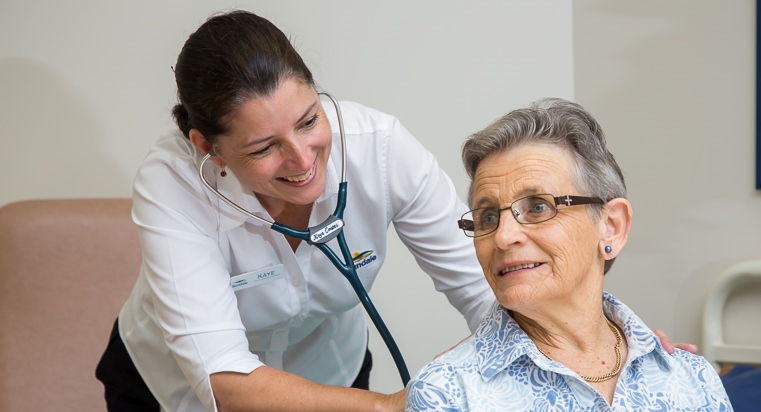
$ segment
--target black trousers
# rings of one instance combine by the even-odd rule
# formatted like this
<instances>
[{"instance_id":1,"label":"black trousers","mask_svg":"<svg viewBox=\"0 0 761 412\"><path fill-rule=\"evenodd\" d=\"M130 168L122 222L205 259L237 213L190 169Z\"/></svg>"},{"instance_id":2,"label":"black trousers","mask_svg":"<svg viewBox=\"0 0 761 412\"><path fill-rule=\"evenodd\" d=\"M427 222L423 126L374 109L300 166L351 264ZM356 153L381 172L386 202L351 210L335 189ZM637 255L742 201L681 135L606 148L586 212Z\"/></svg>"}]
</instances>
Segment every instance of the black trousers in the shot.
<instances>
[{"instance_id":1,"label":"black trousers","mask_svg":"<svg viewBox=\"0 0 761 412\"><path fill-rule=\"evenodd\" d=\"M117 319L112 330L107 347L96 368L95 375L104 385L107 408L108 412L130 412L134 411L159 412L160 406L144 382L133 363L119 334Z\"/></svg>"},{"instance_id":2,"label":"black trousers","mask_svg":"<svg viewBox=\"0 0 761 412\"><path fill-rule=\"evenodd\" d=\"M153 396L135 367L118 332L118 318L112 330L107 347L98 364L95 373L96 377L104 384L106 404L108 412L129 412L138 411L143 412L160 411L160 406ZM360 371L351 387L362 389L369 389L369 379L372 366L372 355L367 348Z\"/></svg>"}]
</instances>

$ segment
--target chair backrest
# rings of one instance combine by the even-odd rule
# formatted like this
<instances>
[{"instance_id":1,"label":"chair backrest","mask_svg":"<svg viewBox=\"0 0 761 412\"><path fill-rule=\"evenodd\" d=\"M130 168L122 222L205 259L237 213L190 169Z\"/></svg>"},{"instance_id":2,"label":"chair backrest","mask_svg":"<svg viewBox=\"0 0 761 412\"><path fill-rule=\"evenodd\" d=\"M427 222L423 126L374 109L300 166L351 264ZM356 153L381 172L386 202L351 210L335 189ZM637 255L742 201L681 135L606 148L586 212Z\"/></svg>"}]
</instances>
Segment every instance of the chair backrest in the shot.
<instances>
[{"instance_id":1,"label":"chair backrest","mask_svg":"<svg viewBox=\"0 0 761 412\"><path fill-rule=\"evenodd\" d=\"M754 260L736 264L730 267L722 273L709 293L705 304L703 316L703 337L701 349L705 358L719 371L723 362L733 364L744 363L757 365L761 364L761 346L740 344L729 344L724 341L723 314L725 303L733 291L739 291L751 285L761 285L761 260Z\"/></svg>"},{"instance_id":2,"label":"chair backrest","mask_svg":"<svg viewBox=\"0 0 761 412\"><path fill-rule=\"evenodd\" d=\"M0 411L104 411L103 387L94 376L95 367L107 343L112 325L138 274L141 258L136 229L131 220L131 199L72 199L19 201L0 207Z\"/></svg>"}]
</instances>

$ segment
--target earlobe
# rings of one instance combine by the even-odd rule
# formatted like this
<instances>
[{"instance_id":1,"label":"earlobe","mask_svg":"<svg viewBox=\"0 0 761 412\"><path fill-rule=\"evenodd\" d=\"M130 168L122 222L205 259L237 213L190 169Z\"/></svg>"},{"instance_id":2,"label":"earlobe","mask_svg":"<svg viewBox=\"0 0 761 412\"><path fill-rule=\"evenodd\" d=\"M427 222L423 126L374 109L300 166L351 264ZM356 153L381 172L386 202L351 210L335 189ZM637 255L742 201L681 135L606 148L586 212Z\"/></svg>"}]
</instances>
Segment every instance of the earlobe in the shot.
<instances>
[{"instance_id":1,"label":"earlobe","mask_svg":"<svg viewBox=\"0 0 761 412\"><path fill-rule=\"evenodd\" d=\"M601 228L601 237L599 246L600 252L606 260L614 258L620 253L627 241L633 215L633 211L630 203L625 198L617 198L612 200L606 205L602 215L600 224Z\"/></svg>"}]
</instances>

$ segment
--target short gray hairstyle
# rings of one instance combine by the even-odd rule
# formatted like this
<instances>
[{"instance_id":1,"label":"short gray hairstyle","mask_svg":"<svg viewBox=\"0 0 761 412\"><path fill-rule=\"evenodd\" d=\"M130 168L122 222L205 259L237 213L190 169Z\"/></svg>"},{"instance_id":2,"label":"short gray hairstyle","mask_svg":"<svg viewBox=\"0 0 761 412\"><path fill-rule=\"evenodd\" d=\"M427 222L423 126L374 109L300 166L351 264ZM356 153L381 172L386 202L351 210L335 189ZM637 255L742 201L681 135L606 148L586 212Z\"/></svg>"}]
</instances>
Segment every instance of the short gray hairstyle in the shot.
<instances>
[{"instance_id":1,"label":"short gray hairstyle","mask_svg":"<svg viewBox=\"0 0 761 412\"><path fill-rule=\"evenodd\" d=\"M575 160L575 169L573 179L581 195L598 197L607 202L613 199L626 197L626 188L623 174L613 155L607 149L605 137L601 127L591 114L578 104L560 98L546 98L532 103L529 107L512 111L496 120L484 129L471 135L464 143L462 149L462 159L470 180L468 192L468 203L472 205L474 176L481 162L489 156L527 144L539 143L559 146L569 151ZM603 205L588 205L587 209L595 220L599 219ZM606 273L614 260L609 260L604 267Z\"/></svg>"}]
</instances>

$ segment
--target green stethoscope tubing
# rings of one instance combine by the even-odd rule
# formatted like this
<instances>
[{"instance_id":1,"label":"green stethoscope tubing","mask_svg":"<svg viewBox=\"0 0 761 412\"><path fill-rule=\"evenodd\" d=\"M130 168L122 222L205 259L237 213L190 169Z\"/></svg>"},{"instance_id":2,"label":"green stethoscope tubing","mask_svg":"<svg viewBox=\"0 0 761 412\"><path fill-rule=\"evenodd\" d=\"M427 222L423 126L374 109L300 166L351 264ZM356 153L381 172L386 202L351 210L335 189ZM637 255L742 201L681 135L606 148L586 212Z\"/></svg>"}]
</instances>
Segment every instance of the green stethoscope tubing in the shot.
<instances>
[{"instance_id":1,"label":"green stethoscope tubing","mask_svg":"<svg viewBox=\"0 0 761 412\"><path fill-rule=\"evenodd\" d=\"M215 155L213 151L204 156L199 166L198 172L201 180L206 187L222 200L238 211L250 218L270 227L274 231L305 241L309 244L320 249L349 282L386 345L396 365L403 383L406 386L410 378L405 362L397 345L358 277L343 231L343 215L346 205L347 192L346 171L346 147L344 125L339 105L336 99L328 93L320 92L319 94L328 97L336 109L342 149L342 160L341 181L339 185L337 205L334 212L323 222L304 230L298 230L258 216L241 207L221 193L209 183L203 174L204 164ZM335 238L340 248L343 259L342 261L326 243Z\"/></svg>"}]
</instances>

